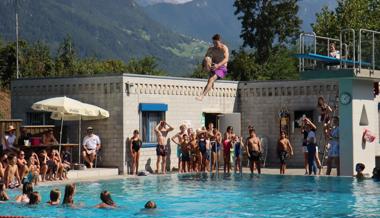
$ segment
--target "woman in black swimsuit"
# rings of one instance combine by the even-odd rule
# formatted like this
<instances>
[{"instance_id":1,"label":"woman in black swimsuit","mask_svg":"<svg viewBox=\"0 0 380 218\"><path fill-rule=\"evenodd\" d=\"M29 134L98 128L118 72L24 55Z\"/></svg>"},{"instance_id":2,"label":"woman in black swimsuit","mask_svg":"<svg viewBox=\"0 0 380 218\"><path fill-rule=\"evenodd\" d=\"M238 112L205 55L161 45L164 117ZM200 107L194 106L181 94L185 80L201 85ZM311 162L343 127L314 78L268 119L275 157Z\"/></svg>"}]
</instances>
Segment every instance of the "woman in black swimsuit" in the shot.
<instances>
[{"instance_id":1,"label":"woman in black swimsuit","mask_svg":"<svg viewBox=\"0 0 380 218\"><path fill-rule=\"evenodd\" d=\"M138 172L139 159L140 155L140 149L142 146L142 142L139 137L139 132L138 130L134 130L133 135L130 140L130 148L132 159L132 172L130 173L138 175L137 174Z\"/></svg>"}]
</instances>

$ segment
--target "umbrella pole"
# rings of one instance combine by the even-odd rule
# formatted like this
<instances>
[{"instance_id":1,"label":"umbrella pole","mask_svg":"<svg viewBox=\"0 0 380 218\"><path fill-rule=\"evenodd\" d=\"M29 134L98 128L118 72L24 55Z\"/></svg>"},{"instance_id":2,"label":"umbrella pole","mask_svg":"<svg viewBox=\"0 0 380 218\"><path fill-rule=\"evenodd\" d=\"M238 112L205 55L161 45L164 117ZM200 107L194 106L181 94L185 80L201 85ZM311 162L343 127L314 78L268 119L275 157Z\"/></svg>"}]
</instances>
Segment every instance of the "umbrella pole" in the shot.
<instances>
[{"instance_id":1,"label":"umbrella pole","mask_svg":"<svg viewBox=\"0 0 380 218\"><path fill-rule=\"evenodd\" d=\"M81 161L81 125L82 121L81 123L82 120L80 115L79 121L79 125L78 130L79 128L78 137L78 162L80 165Z\"/></svg>"},{"instance_id":2,"label":"umbrella pole","mask_svg":"<svg viewBox=\"0 0 380 218\"><path fill-rule=\"evenodd\" d=\"M59 147L59 155L61 152L62 143L62 139L63 125L63 115L62 113L61 122L60 136Z\"/></svg>"}]
</instances>

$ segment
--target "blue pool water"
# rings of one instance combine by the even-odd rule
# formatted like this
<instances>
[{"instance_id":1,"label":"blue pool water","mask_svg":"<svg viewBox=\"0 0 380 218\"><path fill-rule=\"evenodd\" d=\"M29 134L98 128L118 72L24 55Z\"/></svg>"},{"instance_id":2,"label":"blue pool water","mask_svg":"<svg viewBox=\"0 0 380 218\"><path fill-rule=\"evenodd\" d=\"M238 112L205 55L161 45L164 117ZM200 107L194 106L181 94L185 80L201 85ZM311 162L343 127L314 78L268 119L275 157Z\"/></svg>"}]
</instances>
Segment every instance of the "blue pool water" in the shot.
<instances>
[{"instance_id":1,"label":"blue pool water","mask_svg":"<svg viewBox=\"0 0 380 218\"><path fill-rule=\"evenodd\" d=\"M77 184L77 191L74 199L76 204L81 204L79 208L48 207L45 203L34 207L14 203L0 204L0 215L24 215L38 217L249 217L253 216L268 217L355 217L380 216L380 184L371 180L360 181L350 178L297 176L276 176L272 175L250 176L251 175L225 177L221 176L217 178L206 175L170 175L166 176L153 176ZM96 209L92 207L99 202L99 193L104 190L110 191L115 202L120 206L116 209ZM145 202L152 199L157 202L159 208L154 211L149 212L142 210ZM49 192L53 186L40 186L35 188L42 194L43 203L49 199ZM13 198L20 192L11 190L9 193ZM64 188L59 186L62 193Z\"/></svg>"}]
</instances>

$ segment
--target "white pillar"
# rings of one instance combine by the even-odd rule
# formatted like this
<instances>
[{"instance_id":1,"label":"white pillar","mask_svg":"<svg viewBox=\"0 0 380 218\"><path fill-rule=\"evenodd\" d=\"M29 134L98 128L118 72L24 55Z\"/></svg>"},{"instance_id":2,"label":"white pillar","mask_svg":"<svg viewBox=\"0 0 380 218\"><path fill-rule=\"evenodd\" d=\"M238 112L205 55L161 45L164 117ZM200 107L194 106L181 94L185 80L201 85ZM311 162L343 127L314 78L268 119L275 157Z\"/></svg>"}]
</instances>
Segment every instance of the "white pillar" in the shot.
<instances>
[{"instance_id":1,"label":"white pillar","mask_svg":"<svg viewBox=\"0 0 380 218\"><path fill-rule=\"evenodd\" d=\"M346 176L351 176L355 174L355 165L362 162L365 166L364 174L372 175L372 171L375 166L376 145L378 147L379 135L379 128L378 109L377 102L374 101L373 90L373 81L360 80L356 79L341 79L339 82L339 90L340 102L339 106L340 128L340 157L341 175ZM375 141L371 143L370 142L362 143L362 137L365 129L369 129L376 137ZM343 96L348 96L344 94L347 93L351 96L351 102L344 104Z\"/></svg>"}]
</instances>

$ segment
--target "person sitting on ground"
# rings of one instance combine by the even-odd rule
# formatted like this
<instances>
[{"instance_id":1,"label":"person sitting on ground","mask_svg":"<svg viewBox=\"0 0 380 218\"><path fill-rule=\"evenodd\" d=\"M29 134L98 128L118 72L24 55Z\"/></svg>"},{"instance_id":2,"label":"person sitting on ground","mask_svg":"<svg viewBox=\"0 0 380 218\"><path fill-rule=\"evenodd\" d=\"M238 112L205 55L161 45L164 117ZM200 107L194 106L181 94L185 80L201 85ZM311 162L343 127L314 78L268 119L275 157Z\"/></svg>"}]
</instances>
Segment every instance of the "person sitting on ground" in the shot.
<instances>
[{"instance_id":1,"label":"person sitting on ground","mask_svg":"<svg viewBox=\"0 0 380 218\"><path fill-rule=\"evenodd\" d=\"M357 173L355 177L360 180L361 179L365 179L365 174L364 176L363 172L365 168L365 165L363 163L360 163L356 164L356 165L355 169Z\"/></svg>"},{"instance_id":2,"label":"person sitting on ground","mask_svg":"<svg viewBox=\"0 0 380 218\"><path fill-rule=\"evenodd\" d=\"M116 205L112 199L110 194L111 193L107 191L103 191L102 193L101 191L100 198L102 202L95 206L97 208L115 208L116 206Z\"/></svg>"},{"instance_id":3,"label":"person sitting on ground","mask_svg":"<svg viewBox=\"0 0 380 218\"><path fill-rule=\"evenodd\" d=\"M6 188L8 188L12 189L17 187L21 185L21 180L19 176L17 164L17 160L16 156L13 155L9 155L8 158L8 165L6 169L5 170L4 176L5 178L5 182Z\"/></svg>"},{"instance_id":4,"label":"person sitting on ground","mask_svg":"<svg viewBox=\"0 0 380 218\"><path fill-rule=\"evenodd\" d=\"M55 145L59 144L55 137L54 136L54 131L51 129L43 135L43 145Z\"/></svg>"},{"instance_id":5,"label":"person sitting on ground","mask_svg":"<svg viewBox=\"0 0 380 218\"><path fill-rule=\"evenodd\" d=\"M186 125L183 124L179 126L180 130L176 135L175 135L171 138L172 142L173 142L177 145L177 149L178 167L178 172L181 172L182 162L181 164L182 159L181 155L182 153L181 149L181 145L183 141L183 135L187 134L186 133Z\"/></svg>"},{"instance_id":6,"label":"person sitting on ground","mask_svg":"<svg viewBox=\"0 0 380 218\"><path fill-rule=\"evenodd\" d=\"M32 183L28 182L27 182L23 184L22 193L22 194L17 196L15 200L17 201L15 202L22 203L29 203L30 199L29 200L30 196L30 195L33 191L33 187Z\"/></svg>"},{"instance_id":7,"label":"person sitting on ground","mask_svg":"<svg viewBox=\"0 0 380 218\"><path fill-rule=\"evenodd\" d=\"M47 175L46 179L50 181L55 180L57 180L58 176L58 171L59 163L56 157L55 150L56 149L52 149L49 156L48 155L49 159L47 162L48 169L47 170Z\"/></svg>"},{"instance_id":8,"label":"person sitting on ground","mask_svg":"<svg viewBox=\"0 0 380 218\"><path fill-rule=\"evenodd\" d=\"M42 151L39 155L40 171L42 183L43 182L47 179L48 164L48 161L51 159L49 158L47 153L46 150L42 150Z\"/></svg>"},{"instance_id":9,"label":"person sitting on ground","mask_svg":"<svg viewBox=\"0 0 380 218\"><path fill-rule=\"evenodd\" d=\"M36 205L40 203L41 201L41 197L39 193L40 192L35 191L31 193L29 197L30 198L29 203L29 205Z\"/></svg>"},{"instance_id":10,"label":"person sitting on ground","mask_svg":"<svg viewBox=\"0 0 380 218\"><path fill-rule=\"evenodd\" d=\"M144 208L147 209L156 209L157 208L157 204L153 201L149 201L145 204Z\"/></svg>"},{"instance_id":11,"label":"person sitting on ground","mask_svg":"<svg viewBox=\"0 0 380 218\"><path fill-rule=\"evenodd\" d=\"M72 159L71 157L71 153L67 150L69 149L68 147L64 147L64 149L61 155L62 164L63 170L63 175L62 175L64 179L68 179L67 175L71 168Z\"/></svg>"},{"instance_id":12,"label":"person sitting on ground","mask_svg":"<svg viewBox=\"0 0 380 218\"><path fill-rule=\"evenodd\" d=\"M27 161L25 159L25 155L24 151L21 150L18 155L17 161L18 171L20 179L23 179L24 177L24 175L27 170Z\"/></svg>"},{"instance_id":13,"label":"person sitting on ground","mask_svg":"<svg viewBox=\"0 0 380 218\"><path fill-rule=\"evenodd\" d=\"M281 131L280 136L280 140L279 138L277 150L278 150L278 155L280 159L281 166L280 167L280 174L285 174L286 166L286 160L292 156L293 156L293 149L291 145L289 140L287 139L285 131Z\"/></svg>"},{"instance_id":14,"label":"person sitting on ground","mask_svg":"<svg viewBox=\"0 0 380 218\"><path fill-rule=\"evenodd\" d=\"M8 201L10 199L6 192L6 188L4 183L2 182L0 182L0 202Z\"/></svg>"},{"instance_id":15,"label":"person sitting on ground","mask_svg":"<svg viewBox=\"0 0 380 218\"><path fill-rule=\"evenodd\" d=\"M3 180L4 180L4 176L5 170L6 167L4 166L2 161L0 160L0 181ZM0 158L1 159L3 157Z\"/></svg>"},{"instance_id":16,"label":"person sitting on ground","mask_svg":"<svg viewBox=\"0 0 380 218\"><path fill-rule=\"evenodd\" d=\"M55 179L63 180L64 178L63 171L64 173L64 166L58 150L53 150L53 160L54 160L57 167L57 171Z\"/></svg>"},{"instance_id":17,"label":"person sitting on ground","mask_svg":"<svg viewBox=\"0 0 380 218\"><path fill-rule=\"evenodd\" d=\"M56 189L51 190L50 195L50 199L47 203L52 206L55 206L60 204L60 199L61 193L59 189L55 188Z\"/></svg>"},{"instance_id":18,"label":"person sitting on ground","mask_svg":"<svg viewBox=\"0 0 380 218\"><path fill-rule=\"evenodd\" d=\"M154 130L156 135L157 140L156 153L157 157L156 166L156 173L160 172L159 171L159 166L160 160L162 161L161 166L161 172L166 175L166 157L167 153L166 146L166 138L169 132L173 131L175 129L169 125L166 121L163 120L158 123Z\"/></svg>"},{"instance_id":19,"label":"person sitting on ground","mask_svg":"<svg viewBox=\"0 0 380 218\"><path fill-rule=\"evenodd\" d=\"M247 151L248 157L250 161L250 170L252 175L254 171L254 165L256 165L256 168L258 172L258 174L261 174L261 163L262 147L260 139L257 137L256 132L254 129L250 129L249 132L249 137L247 140Z\"/></svg>"},{"instance_id":20,"label":"person sitting on ground","mask_svg":"<svg viewBox=\"0 0 380 218\"><path fill-rule=\"evenodd\" d=\"M16 146L16 134L15 136L16 129L13 127L15 126L10 125L7 130L6 130L4 135L2 138L2 145L3 151L4 153L9 152L16 152L19 150Z\"/></svg>"},{"instance_id":21,"label":"person sitting on ground","mask_svg":"<svg viewBox=\"0 0 380 218\"><path fill-rule=\"evenodd\" d=\"M98 152L101 147L101 142L99 137L93 133L93 129L92 127L88 127L87 130L87 135L84 137L83 142L83 150L82 155L87 164L88 164L89 168L93 168L94 162L96 159L97 152Z\"/></svg>"},{"instance_id":22,"label":"person sitting on ground","mask_svg":"<svg viewBox=\"0 0 380 218\"><path fill-rule=\"evenodd\" d=\"M133 135L130 140L130 148L132 159L132 175L135 174L137 175L138 173L139 164L140 150L142 146L142 142L139 135L139 131L138 130L134 130Z\"/></svg>"},{"instance_id":23,"label":"person sitting on ground","mask_svg":"<svg viewBox=\"0 0 380 218\"><path fill-rule=\"evenodd\" d=\"M74 196L76 188L75 184L67 184L65 187L65 189L63 201L62 203L63 205L74 206Z\"/></svg>"},{"instance_id":24,"label":"person sitting on ground","mask_svg":"<svg viewBox=\"0 0 380 218\"><path fill-rule=\"evenodd\" d=\"M33 184L36 185L38 184L39 170L39 164L37 155L34 153L32 153L32 157L31 155L28 161L25 169L24 174L21 178L22 178L22 183L27 182L35 183ZM37 157L37 162L36 160Z\"/></svg>"}]
</instances>

